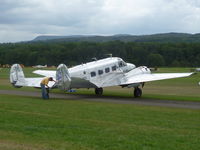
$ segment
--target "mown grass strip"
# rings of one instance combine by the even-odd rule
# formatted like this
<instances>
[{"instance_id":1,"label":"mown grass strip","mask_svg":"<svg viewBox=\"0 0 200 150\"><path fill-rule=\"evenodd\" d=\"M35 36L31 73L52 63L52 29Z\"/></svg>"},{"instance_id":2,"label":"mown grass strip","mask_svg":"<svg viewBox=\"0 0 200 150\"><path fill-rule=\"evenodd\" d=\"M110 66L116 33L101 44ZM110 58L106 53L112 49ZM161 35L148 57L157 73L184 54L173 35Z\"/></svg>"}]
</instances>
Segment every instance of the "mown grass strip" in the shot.
<instances>
[{"instance_id":1,"label":"mown grass strip","mask_svg":"<svg viewBox=\"0 0 200 150\"><path fill-rule=\"evenodd\" d=\"M183 109L159 107L121 104L116 104L97 102L92 102L54 99L45 101L38 98L15 96L1 95L0 100L0 141L4 141L4 143L15 143L11 145L16 149L25 149L30 146L30 149L56 149L60 150L65 149L92 149L101 150L107 149L111 150L126 149L160 149L167 150L184 149L182 150L191 149L198 150L200 147L199 138L200 140L200 128L199 124L200 120L200 111L198 110ZM25 147L18 147L19 144L25 145Z\"/></svg>"}]
</instances>

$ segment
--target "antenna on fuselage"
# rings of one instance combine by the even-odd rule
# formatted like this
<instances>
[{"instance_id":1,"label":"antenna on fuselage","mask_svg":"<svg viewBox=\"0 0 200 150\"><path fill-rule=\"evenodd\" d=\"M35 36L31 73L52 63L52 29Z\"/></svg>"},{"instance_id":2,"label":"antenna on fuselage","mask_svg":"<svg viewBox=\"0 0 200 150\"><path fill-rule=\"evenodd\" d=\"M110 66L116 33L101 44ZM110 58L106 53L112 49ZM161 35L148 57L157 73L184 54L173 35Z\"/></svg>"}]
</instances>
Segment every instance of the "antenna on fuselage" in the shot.
<instances>
[{"instance_id":1,"label":"antenna on fuselage","mask_svg":"<svg viewBox=\"0 0 200 150\"><path fill-rule=\"evenodd\" d=\"M97 59L98 58L94 57L93 56L92 61L97 61Z\"/></svg>"},{"instance_id":2,"label":"antenna on fuselage","mask_svg":"<svg viewBox=\"0 0 200 150\"><path fill-rule=\"evenodd\" d=\"M108 54L104 54L108 57L112 57L112 53Z\"/></svg>"}]
</instances>

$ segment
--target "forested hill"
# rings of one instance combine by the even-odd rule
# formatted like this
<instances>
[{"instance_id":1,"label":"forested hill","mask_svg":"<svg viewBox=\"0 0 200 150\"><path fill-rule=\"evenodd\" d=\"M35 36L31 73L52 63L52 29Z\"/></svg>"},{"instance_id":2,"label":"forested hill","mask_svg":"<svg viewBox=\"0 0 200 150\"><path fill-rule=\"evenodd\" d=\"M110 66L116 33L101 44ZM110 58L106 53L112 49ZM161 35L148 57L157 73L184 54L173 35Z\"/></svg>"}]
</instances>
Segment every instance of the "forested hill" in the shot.
<instances>
[{"instance_id":1,"label":"forested hill","mask_svg":"<svg viewBox=\"0 0 200 150\"><path fill-rule=\"evenodd\" d=\"M84 41L91 42L105 42L114 41L133 42L200 42L200 33L196 34L177 33L164 33L162 34L143 35L129 35L125 34L109 36L90 35L89 36L83 35L62 36L39 36L37 37L33 40L31 42L43 41L56 42L60 41L71 42L80 42Z\"/></svg>"},{"instance_id":2,"label":"forested hill","mask_svg":"<svg viewBox=\"0 0 200 150\"><path fill-rule=\"evenodd\" d=\"M90 61L92 57L96 57L98 59L105 58L105 54L111 53L115 56L123 58L127 62L133 63L137 66L145 65L151 67L169 66L176 67L200 67L200 42L165 42L124 42L120 41L100 42L69 42L61 41L59 42L38 42L18 43L14 43L0 44L0 64L11 64L18 63L26 65L24 66L43 65L57 65L61 63L65 63L68 67L83 63Z\"/></svg>"},{"instance_id":3,"label":"forested hill","mask_svg":"<svg viewBox=\"0 0 200 150\"><path fill-rule=\"evenodd\" d=\"M138 66L143 65L153 67L157 66L188 67L200 67L200 34L169 33L165 34L159 34L139 36L127 35L101 36L84 36L80 35L63 37L64 36L41 36L32 41L28 42L10 43L0 44L0 64L9 64L18 63L23 64L26 66L31 66L39 64L44 65L57 65L64 62L67 66L71 66L86 62L91 61L91 58L96 57L97 59L104 58L105 54L112 53L114 56L123 58L127 62L133 63Z\"/></svg>"}]
</instances>

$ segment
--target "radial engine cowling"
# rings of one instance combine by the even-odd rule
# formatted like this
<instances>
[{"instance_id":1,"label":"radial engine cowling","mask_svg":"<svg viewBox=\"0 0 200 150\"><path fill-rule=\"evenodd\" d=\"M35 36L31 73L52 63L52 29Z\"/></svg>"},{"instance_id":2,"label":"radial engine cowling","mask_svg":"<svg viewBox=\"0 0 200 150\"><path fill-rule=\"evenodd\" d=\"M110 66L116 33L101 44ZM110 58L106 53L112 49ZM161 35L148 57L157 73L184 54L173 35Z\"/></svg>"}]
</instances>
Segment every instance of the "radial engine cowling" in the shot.
<instances>
[{"instance_id":1,"label":"radial engine cowling","mask_svg":"<svg viewBox=\"0 0 200 150\"><path fill-rule=\"evenodd\" d=\"M71 77L70 77L68 69L65 64L60 64L57 68L56 75L57 85L59 89L64 90L65 90L65 91L70 89L71 83Z\"/></svg>"},{"instance_id":2,"label":"radial engine cowling","mask_svg":"<svg viewBox=\"0 0 200 150\"><path fill-rule=\"evenodd\" d=\"M151 74L151 73L150 69L145 66L142 66L138 67L132 70L126 74L126 76L127 78L140 75L145 74ZM143 88L144 84L145 83L132 83L134 84L130 84L126 87L139 87L137 86L142 85Z\"/></svg>"},{"instance_id":3,"label":"radial engine cowling","mask_svg":"<svg viewBox=\"0 0 200 150\"><path fill-rule=\"evenodd\" d=\"M150 69L145 66L141 66L139 67L138 67L134 69L127 73L127 76L134 76L142 74L150 74L151 73Z\"/></svg>"}]
</instances>

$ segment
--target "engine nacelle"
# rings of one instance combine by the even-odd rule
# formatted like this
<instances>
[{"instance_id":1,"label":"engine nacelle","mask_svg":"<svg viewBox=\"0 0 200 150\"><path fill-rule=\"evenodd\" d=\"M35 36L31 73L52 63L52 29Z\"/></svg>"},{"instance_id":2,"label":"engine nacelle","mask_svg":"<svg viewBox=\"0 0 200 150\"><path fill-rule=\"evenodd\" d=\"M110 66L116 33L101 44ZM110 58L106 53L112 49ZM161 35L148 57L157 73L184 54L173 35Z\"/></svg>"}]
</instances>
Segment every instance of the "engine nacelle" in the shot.
<instances>
[{"instance_id":1,"label":"engine nacelle","mask_svg":"<svg viewBox=\"0 0 200 150\"><path fill-rule=\"evenodd\" d=\"M65 64L60 64L57 68L56 75L57 85L59 89L64 90L65 90L65 91L70 89L71 83L71 77L70 77L68 69Z\"/></svg>"},{"instance_id":2,"label":"engine nacelle","mask_svg":"<svg viewBox=\"0 0 200 150\"><path fill-rule=\"evenodd\" d=\"M145 66L142 66L138 67L134 69L129 72L128 71L128 76L133 76L141 74L150 74L151 73L150 69Z\"/></svg>"}]
</instances>

